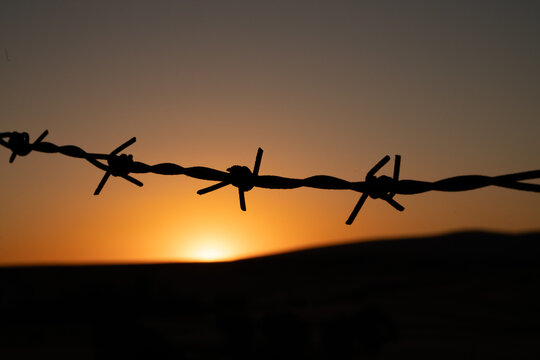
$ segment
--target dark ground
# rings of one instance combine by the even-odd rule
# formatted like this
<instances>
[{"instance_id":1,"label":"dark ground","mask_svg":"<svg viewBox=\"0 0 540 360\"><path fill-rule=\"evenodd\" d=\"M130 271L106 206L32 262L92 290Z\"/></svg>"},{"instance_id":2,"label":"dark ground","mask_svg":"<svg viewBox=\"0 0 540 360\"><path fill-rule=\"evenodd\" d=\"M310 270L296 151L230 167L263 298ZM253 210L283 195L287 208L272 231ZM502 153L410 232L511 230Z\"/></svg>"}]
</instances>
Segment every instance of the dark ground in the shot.
<instances>
[{"instance_id":1,"label":"dark ground","mask_svg":"<svg viewBox=\"0 0 540 360\"><path fill-rule=\"evenodd\" d=\"M481 233L462 233L438 237L351 244L228 263L109 266L37 267L0 268L0 359L344 359L540 359L540 234L508 235Z\"/></svg>"}]
</instances>

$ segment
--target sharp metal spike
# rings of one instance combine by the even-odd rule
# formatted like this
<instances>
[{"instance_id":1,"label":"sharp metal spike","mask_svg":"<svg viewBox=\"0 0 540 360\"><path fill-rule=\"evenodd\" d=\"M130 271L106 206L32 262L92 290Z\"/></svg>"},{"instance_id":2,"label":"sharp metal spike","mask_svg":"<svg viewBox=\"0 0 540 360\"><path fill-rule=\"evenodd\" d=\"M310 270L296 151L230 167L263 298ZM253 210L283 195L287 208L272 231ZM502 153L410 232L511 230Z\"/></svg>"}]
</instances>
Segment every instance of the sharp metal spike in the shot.
<instances>
[{"instance_id":1,"label":"sharp metal spike","mask_svg":"<svg viewBox=\"0 0 540 360\"><path fill-rule=\"evenodd\" d=\"M397 210L399 211L403 211L404 209L404 207L393 199L394 198L386 197L387 198L382 198Z\"/></svg>"},{"instance_id":2,"label":"sharp metal spike","mask_svg":"<svg viewBox=\"0 0 540 360\"><path fill-rule=\"evenodd\" d=\"M399 181L399 174L400 170L401 156L399 155L395 155L394 169L393 178L394 181ZM392 192L388 194L389 198L393 198L395 196L395 192Z\"/></svg>"},{"instance_id":3,"label":"sharp metal spike","mask_svg":"<svg viewBox=\"0 0 540 360\"><path fill-rule=\"evenodd\" d=\"M357 215L364 203L368 197L368 195L367 193L363 193L349 217L346 222L347 225L351 225L354 221Z\"/></svg>"},{"instance_id":4,"label":"sharp metal spike","mask_svg":"<svg viewBox=\"0 0 540 360\"><path fill-rule=\"evenodd\" d=\"M37 144L41 142L48 134L48 130L45 130L34 142L33 144Z\"/></svg>"},{"instance_id":5,"label":"sharp metal spike","mask_svg":"<svg viewBox=\"0 0 540 360\"><path fill-rule=\"evenodd\" d=\"M378 171L379 170L390 160L390 156L387 155L382 159L367 173L366 178L366 179L369 178L373 177Z\"/></svg>"},{"instance_id":6,"label":"sharp metal spike","mask_svg":"<svg viewBox=\"0 0 540 360\"><path fill-rule=\"evenodd\" d=\"M399 155L395 155L395 159L394 168L393 178L395 181L399 180L400 165L401 161L401 156Z\"/></svg>"},{"instance_id":7,"label":"sharp metal spike","mask_svg":"<svg viewBox=\"0 0 540 360\"><path fill-rule=\"evenodd\" d=\"M246 209L245 196L244 191L239 188L238 191L239 195L240 205L242 211L246 211Z\"/></svg>"},{"instance_id":8,"label":"sharp metal spike","mask_svg":"<svg viewBox=\"0 0 540 360\"><path fill-rule=\"evenodd\" d=\"M197 191L197 194L202 195L219 189L227 185L229 185L229 183L224 181L213 185L206 188L201 189Z\"/></svg>"},{"instance_id":9,"label":"sharp metal spike","mask_svg":"<svg viewBox=\"0 0 540 360\"><path fill-rule=\"evenodd\" d=\"M121 177L140 187L144 186L142 185L144 184L140 181L134 178L129 175L121 175Z\"/></svg>"},{"instance_id":10,"label":"sharp metal spike","mask_svg":"<svg viewBox=\"0 0 540 360\"><path fill-rule=\"evenodd\" d=\"M258 148L256 159L253 171L253 175L257 176L259 172L261 162L263 153L263 149L262 148Z\"/></svg>"},{"instance_id":11,"label":"sharp metal spike","mask_svg":"<svg viewBox=\"0 0 540 360\"><path fill-rule=\"evenodd\" d=\"M116 155L131 145L136 142L136 137L133 137L118 147L109 154L111 155Z\"/></svg>"},{"instance_id":12,"label":"sharp metal spike","mask_svg":"<svg viewBox=\"0 0 540 360\"><path fill-rule=\"evenodd\" d=\"M96 189L94 193L94 195L99 195L102 189L110 176L110 173L108 172L106 172L102 178Z\"/></svg>"}]
</instances>

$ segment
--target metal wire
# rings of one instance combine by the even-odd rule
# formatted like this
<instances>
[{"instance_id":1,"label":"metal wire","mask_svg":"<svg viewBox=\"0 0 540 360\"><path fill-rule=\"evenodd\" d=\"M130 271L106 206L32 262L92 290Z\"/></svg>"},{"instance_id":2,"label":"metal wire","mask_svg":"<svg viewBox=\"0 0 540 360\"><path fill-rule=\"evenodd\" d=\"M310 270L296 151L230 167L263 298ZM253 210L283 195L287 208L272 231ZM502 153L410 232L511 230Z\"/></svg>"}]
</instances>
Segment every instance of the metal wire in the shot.
<instances>
[{"instance_id":1,"label":"metal wire","mask_svg":"<svg viewBox=\"0 0 540 360\"><path fill-rule=\"evenodd\" d=\"M200 166L186 167L172 163L163 163L152 165L133 160L133 156L120 153L137 141L134 137L125 142L108 154L87 152L81 148L73 145L60 146L42 140L49 134L47 129L31 144L29 133L9 132L0 133L0 144L12 151L8 162L13 163L17 156L25 156L34 151L46 153L57 153L76 158L84 159L105 173L104 174L93 195L99 195L110 176L120 177L138 186L143 186L142 182L131 176L131 174L150 173L162 175L183 175L198 179L218 182L197 192L200 196L229 185L235 186L238 190L241 210L246 211L245 193L255 187L270 189L293 189L304 187L333 190L350 190L363 193L346 222L350 226L368 197L384 200L398 211L403 211L404 207L394 199L395 195L412 195L432 191L456 192L473 190L489 186L495 186L524 191L540 193L540 184L525 183L521 181L540 178L540 170L536 170L497 176L470 175L453 177L433 182L399 179L401 160L399 155L395 156L393 176L376 176L377 172L392 159L387 155L368 171L364 181L350 182L333 176L321 175L312 176L304 179L299 179L270 175L259 175L263 151L260 147L257 153L253 170L245 166L235 165L224 171Z\"/></svg>"}]
</instances>

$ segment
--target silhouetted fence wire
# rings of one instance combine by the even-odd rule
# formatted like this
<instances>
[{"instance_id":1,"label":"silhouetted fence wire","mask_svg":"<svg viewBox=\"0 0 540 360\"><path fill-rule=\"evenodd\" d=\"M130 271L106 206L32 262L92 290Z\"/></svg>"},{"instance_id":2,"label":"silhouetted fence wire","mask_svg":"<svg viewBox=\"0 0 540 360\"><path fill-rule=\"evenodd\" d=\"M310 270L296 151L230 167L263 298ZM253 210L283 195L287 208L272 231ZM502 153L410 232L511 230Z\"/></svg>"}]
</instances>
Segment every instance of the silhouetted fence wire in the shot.
<instances>
[{"instance_id":1,"label":"silhouetted fence wire","mask_svg":"<svg viewBox=\"0 0 540 360\"><path fill-rule=\"evenodd\" d=\"M42 140L49 134L46 129L34 142L30 142L29 133L9 132L0 133L0 144L11 151L10 164L19 156L25 156L34 151L46 153L57 153L76 158L84 159L99 169L105 172L93 195L98 195L111 175L122 178L138 186L143 186L143 183L129 174L151 173L162 175L184 175L198 179L218 182L196 192L201 195L217 190L230 184L238 189L241 210L246 211L245 193L255 187L270 189L294 189L302 187L333 190L350 190L363 193L346 222L352 224L359 211L368 197L383 200L400 212L405 208L394 199L395 195L412 195L432 191L452 192L473 190L489 186L495 186L530 192L540 192L540 184L525 183L521 181L540 178L540 170L536 170L497 176L469 175L452 177L433 182L399 179L401 157L396 154L394 163L393 176L376 176L377 172L391 160L390 156L385 156L366 174L365 181L351 182L331 176L323 175L312 176L304 179L299 179L270 175L259 175L263 151L259 147L255 160L253 170L245 166L235 165L223 171L200 166L185 167L172 163L163 163L152 165L132 160L134 156L120 153L137 141L135 136L107 154L87 152L79 147L72 145L59 146Z\"/></svg>"}]
</instances>

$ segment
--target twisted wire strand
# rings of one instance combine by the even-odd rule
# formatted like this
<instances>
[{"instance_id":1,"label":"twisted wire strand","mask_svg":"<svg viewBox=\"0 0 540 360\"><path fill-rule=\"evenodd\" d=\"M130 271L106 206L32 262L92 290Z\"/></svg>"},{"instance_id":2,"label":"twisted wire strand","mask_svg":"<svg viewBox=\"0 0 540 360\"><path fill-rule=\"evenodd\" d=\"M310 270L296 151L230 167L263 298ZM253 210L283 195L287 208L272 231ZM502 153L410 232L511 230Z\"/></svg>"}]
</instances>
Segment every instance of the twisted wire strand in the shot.
<instances>
[{"instance_id":1,"label":"twisted wire strand","mask_svg":"<svg viewBox=\"0 0 540 360\"><path fill-rule=\"evenodd\" d=\"M144 184L130 175L148 173L163 175L183 175L202 180L219 182L197 192L202 195L228 185L238 187L242 211L246 209L244 193L254 187L270 189L294 189L303 187L332 190L351 190L363 194L346 224L351 224L367 197L384 200L401 212L403 207L392 198L397 194L404 195L413 195L433 191L453 192L473 190L489 186L494 186L530 192L540 193L540 184L525 183L521 181L540 179L540 170L529 171L496 176L468 175L452 177L432 182L413 180L399 180L400 155L396 155L393 178L384 175L378 177L374 174L389 161L390 157L386 156L367 173L365 181L352 182L328 175L318 175L301 179L270 175L258 175L263 149L259 149L253 171L244 166L234 165L227 172L201 166L186 167L173 163L161 163L152 165L133 160L132 155L118 154L135 142L137 138L132 138L108 154L88 152L75 145L65 145L61 146L43 140L48 134L47 129L31 144L28 133L10 132L0 133L0 144L12 152L9 162L13 162L17 156L25 156L34 151L45 153L56 153L75 158L84 159L106 173L94 194L98 195L110 175L119 176L139 186Z\"/></svg>"}]
</instances>

